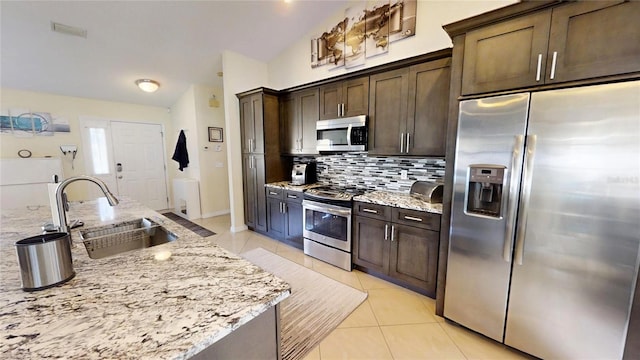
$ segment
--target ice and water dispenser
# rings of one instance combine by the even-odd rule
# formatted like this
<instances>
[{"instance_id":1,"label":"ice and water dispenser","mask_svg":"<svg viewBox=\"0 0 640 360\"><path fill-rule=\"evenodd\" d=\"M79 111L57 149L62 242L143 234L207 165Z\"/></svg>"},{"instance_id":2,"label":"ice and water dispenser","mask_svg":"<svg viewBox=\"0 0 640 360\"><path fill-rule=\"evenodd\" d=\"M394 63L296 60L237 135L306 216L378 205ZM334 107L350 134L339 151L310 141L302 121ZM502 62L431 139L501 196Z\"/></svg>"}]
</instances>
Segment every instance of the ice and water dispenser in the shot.
<instances>
[{"instance_id":1,"label":"ice and water dispenser","mask_svg":"<svg viewBox=\"0 0 640 360\"><path fill-rule=\"evenodd\" d=\"M506 167L499 165L478 164L469 166L469 174L467 186L467 195L466 214L479 215L501 218L502 196Z\"/></svg>"}]
</instances>

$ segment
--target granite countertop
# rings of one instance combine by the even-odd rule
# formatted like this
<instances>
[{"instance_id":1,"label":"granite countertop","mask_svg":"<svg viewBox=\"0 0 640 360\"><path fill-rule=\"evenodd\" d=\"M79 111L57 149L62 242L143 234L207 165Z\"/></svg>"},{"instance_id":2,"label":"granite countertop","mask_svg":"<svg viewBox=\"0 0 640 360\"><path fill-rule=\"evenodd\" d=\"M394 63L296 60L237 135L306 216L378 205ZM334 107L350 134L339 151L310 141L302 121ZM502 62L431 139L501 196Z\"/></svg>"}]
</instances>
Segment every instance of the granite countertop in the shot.
<instances>
[{"instance_id":1,"label":"granite countertop","mask_svg":"<svg viewBox=\"0 0 640 360\"><path fill-rule=\"evenodd\" d=\"M312 188L323 186L323 184L317 183L301 185L294 185L289 181L281 181L279 182L268 183L264 185L267 187L278 188L288 190L302 192L305 190Z\"/></svg>"},{"instance_id":2,"label":"granite countertop","mask_svg":"<svg viewBox=\"0 0 640 360\"><path fill-rule=\"evenodd\" d=\"M122 358L147 359L186 359L214 343L289 296L291 288L287 283L153 211L131 200L124 199L115 207L111 207L103 199L71 204L68 219L81 219L85 224L81 229L147 216L180 237L170 243L96 260L89 258L75 228L72 234L74 241L72 252L75 277L61 286L34 292L24 292L21 288L20 275L14 243L18 240L41 233L40 225L52 219L48 206L33 210L2 211L0 226L0 342L0 357L19 359L63 358L67 359ZM168 260L156 260L154 254L170 251L171 255Z\"/></svg>"},{"instance_id":3,"label":"granite countertop","mask_svg":"<svg viewBox=\"0 0 640 360\"><path fill-rule=\"evenodd\" d=\"M388 191L373 191L354 197L353 201L357 201L371 203L395 207L442 214L442 204L432 204L405 193L392 192Z\"/></svg>"}]
</instances>

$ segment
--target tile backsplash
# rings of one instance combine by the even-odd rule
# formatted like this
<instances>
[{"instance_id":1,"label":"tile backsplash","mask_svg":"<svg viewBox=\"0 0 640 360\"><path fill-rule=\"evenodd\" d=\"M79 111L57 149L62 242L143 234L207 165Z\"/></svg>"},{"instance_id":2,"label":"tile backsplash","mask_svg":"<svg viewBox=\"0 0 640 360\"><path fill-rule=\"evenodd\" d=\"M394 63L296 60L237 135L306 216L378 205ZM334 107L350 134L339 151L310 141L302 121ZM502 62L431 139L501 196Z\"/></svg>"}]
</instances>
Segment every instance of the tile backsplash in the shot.
<instances>
[{"instance_id":1,"label":"tile backsplash","mask_svg":"<svg viewBox=\"0 0 640 360\"><path fill-rule=\"evenodd\" d=\"M445 167L445 158L422 158L367 156L367 152L352 152L348 153L316 156L318 181L332 185L361 188L368 190L383 190L409 193L412 184L417 181L443 182ZM294 157L294 163L301 163L311 161L315 157ZM408 179L401 179L402 170L406 170Z\"/></svg>"}]
</instances>

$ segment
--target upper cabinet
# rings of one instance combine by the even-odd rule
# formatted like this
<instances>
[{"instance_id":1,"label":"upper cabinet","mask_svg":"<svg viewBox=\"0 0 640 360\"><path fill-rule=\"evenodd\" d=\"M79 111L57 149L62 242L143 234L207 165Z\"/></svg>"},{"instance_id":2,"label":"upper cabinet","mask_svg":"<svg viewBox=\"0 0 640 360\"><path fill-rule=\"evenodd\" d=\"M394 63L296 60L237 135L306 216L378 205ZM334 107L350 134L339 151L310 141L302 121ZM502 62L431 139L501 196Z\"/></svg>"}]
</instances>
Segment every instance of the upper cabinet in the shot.
<instances>
[{"instance_id":1,"label":"upper cabinet","mask_svg":"<svg viewBox=\"0 0 640 360\"><path fill-rule=\"evenodd\" d=\"M462 77L462 95L467 95L515 89L615 75L620 75L640 71L640 27L635 25L640 17L640 1L586 1L565 3L551 8L546 8L537 12L468 31L464 41L464 55Z\"/></svg>"},{"instance_id":2,"label":"upper cabinet","mask_svg":"<svg viewBox=\"0 0 640 360\"><path fill-rule=\"evenodd\" d=\"M450 58L444 58L370 76L369 153L375 155L405 155L428 156L443 156L445 152L450 76Z\"/></svg>"},{"instance_id":3,"label":"upper cabinet","mask_svg":"<svg viewBox=\"0 0 640 360\"><path fill-rule=\"evenodd\" d=\"M240 107L241 139L242 153L261 154L270 153L279 153L279 102L276 91L262 89L258 92L254 91L247 94L238 94Z\"/></svg>"},{"instance_id":4,"label":"upper cabinet","mask_svg":"<svg viewBox=\"0 0 640 360\"><path fill-rule=\"evenodd\" d=\"M320 120L334 119L342 117L348 117L368 114L369 102L369 77L361 77L359 78L346 80L328 84L321 86L319 90L319 100L320 112L319 116Z\"/></svg>"},{"instance_id":5,"label":"upper cabinet","mask_svg":"<svg viewBox=\"0 0 640 360\"><path fill-rule=\"evenodd\" d=\"M319 91L317 87L311 89L303 90L290 93L281 99L280 109L281 131L281 152L284 154L317 154L316 143L316 123L319 119Z\"/></svg>"}]
</instances>

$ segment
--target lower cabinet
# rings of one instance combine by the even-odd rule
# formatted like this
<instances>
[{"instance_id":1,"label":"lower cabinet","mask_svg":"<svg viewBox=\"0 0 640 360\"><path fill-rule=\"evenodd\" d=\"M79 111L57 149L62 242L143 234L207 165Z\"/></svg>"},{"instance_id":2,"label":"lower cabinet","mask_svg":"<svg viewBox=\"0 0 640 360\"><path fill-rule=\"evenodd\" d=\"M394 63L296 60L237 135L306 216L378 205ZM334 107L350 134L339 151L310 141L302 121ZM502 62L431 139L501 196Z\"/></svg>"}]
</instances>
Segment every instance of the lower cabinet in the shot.
<instances>
[{"instance_id":1,"label":"lower cabinet","mask_svg":"<svg viewBox=\"0 0 640 360\"><path fill-rule=\"evenodd\" d=\"M353 252L352 259L357 268L384 277L401 285L414 289L431 297L435 297L437 272L439 237L440 215L412 210L395 208L374 204L354 202Z\"/></svg>"},{"instance_id":2,"label":"lower cabinet","mask_svg":"<svg viewBox=\"0 0 640 360\"><path fill-rule=\"evenodd\" d=\"M277 188L267 187L265 189L267 201L267 235L272 238L281 241L297 248L303 249L302 209L302 193L300 192Z\"/></svg>"}]
</instances>

